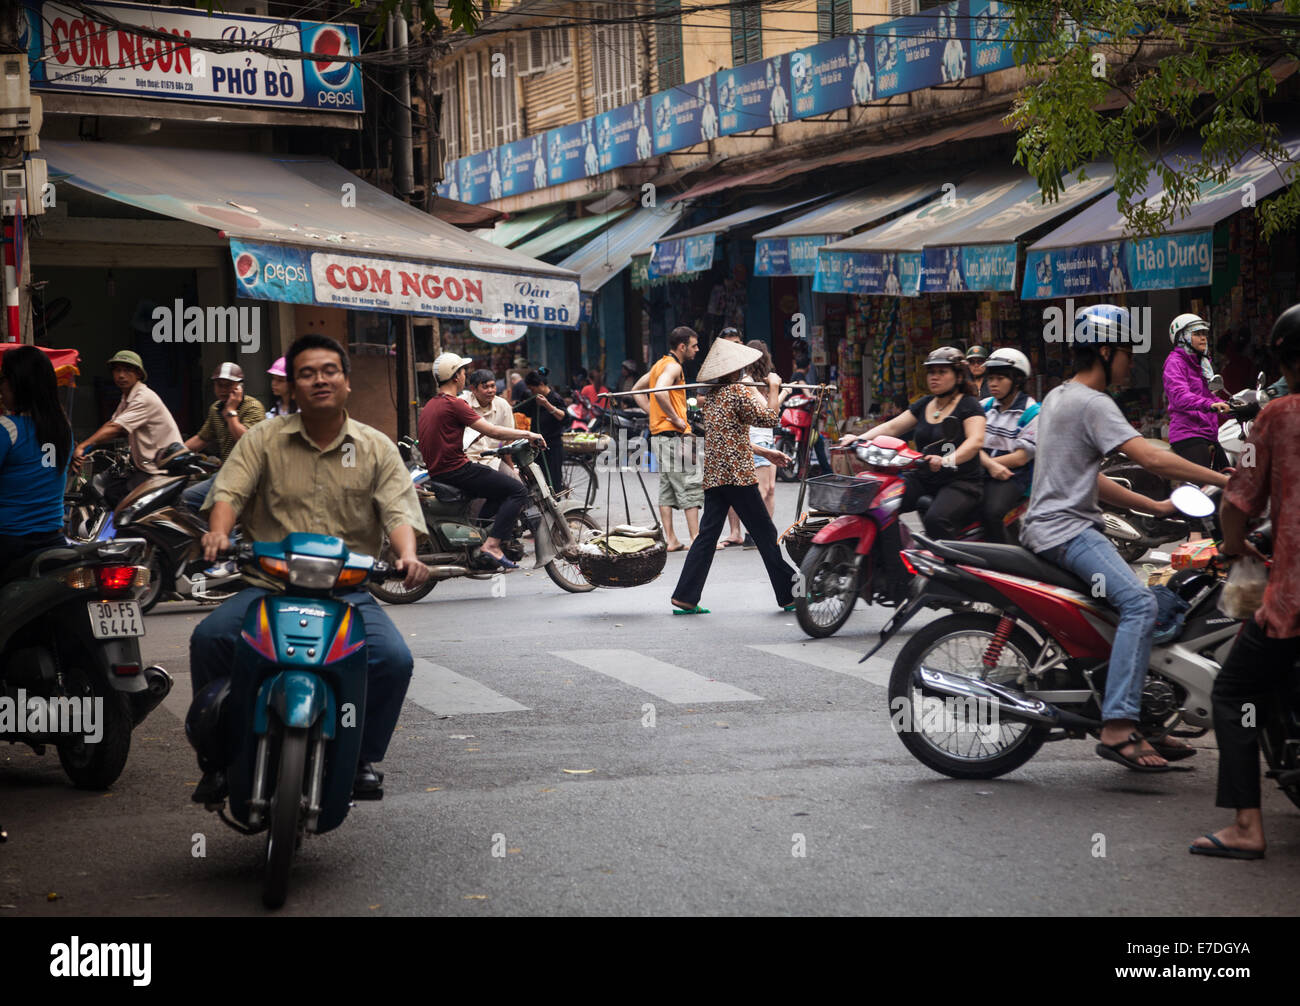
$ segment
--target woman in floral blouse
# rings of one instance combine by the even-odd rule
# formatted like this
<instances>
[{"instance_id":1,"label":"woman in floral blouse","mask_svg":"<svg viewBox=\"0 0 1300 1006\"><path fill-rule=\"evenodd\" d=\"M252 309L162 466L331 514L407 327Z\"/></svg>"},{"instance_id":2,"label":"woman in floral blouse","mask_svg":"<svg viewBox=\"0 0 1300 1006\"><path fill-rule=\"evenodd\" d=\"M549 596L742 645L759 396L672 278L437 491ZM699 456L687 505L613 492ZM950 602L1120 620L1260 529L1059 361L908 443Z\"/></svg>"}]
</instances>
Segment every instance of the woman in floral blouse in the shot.
<instances>
[{"instance_id":1,"label":"woman in floral blouse","mask_svg":"<svg viewBox=\"0 0 1300 1006\"><path fill-rule=\"evenodd\" d=\"M782 558L775 527L758 490L754 466L755 453L776 464L788 464L790 459L781 452L751 444L749 426L774 427L780 417L758 390L738 383L746 378L745 369L763 354L747 346L720 339L715 341L699 372L700 382L715 381L715 386L705 394L702 406L705 426L704 469L704 510L698 533L691 546L671 601L676 613L701 614L709 612L698 604L729 509L734 509L755 542L763 560L780 609L792 610L795 572Z\"/></svg>"}]
</instances>

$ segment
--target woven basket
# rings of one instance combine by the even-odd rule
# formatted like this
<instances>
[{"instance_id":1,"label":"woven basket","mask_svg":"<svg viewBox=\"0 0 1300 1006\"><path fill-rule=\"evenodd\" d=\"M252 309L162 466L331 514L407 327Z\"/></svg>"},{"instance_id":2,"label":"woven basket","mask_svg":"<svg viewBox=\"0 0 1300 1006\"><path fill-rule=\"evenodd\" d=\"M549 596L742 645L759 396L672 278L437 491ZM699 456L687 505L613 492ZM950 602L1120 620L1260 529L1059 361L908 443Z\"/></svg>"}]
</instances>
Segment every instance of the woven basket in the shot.
<instances>
[{"instance_id":1,"label":"woven basket","mask_svg":"<svg viewBox=\"0 0 1300 1006\"><path fill-rule=\"evenodd\" d=\"M630 587L643 585L653 581L663 572L666 564L667 551L664 543L658 543L653 548L630 554L593 554L584 550L579 553L578 563L581 573L587 581L599 587Z\"/></svg>"},{"instance_id":2,"label":"woven basket","mask_svg":"<svg viewBox=\"0 0 1300 1006\"><path fill-rule=\"evenodd\" d=\"M562 439L565 453L570 454L597 455L605 451L612 442L608 436L602 435L594 440L574 440L572 434L564 434Z\"/></svg>"},{"instance_id":3,"label":"woven basket","mask_svg":"<svg viewBox=\"0 0 1300 1006\"><path fill-rule=\"evenodd\" d=\"M821 516L811 516L806 518L787 532L784 538L784 542L787 553L795 566L799 567L806 556L815 535L828 525L833 518Z\"/></svg>"}]
</instances>

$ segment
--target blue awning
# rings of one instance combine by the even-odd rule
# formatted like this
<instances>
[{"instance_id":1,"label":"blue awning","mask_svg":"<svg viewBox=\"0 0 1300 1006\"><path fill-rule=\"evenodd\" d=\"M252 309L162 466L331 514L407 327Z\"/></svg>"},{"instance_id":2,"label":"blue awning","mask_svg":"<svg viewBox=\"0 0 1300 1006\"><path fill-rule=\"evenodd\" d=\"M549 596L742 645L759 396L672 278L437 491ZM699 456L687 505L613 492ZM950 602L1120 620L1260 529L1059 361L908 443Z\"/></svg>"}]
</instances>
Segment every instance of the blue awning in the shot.
<instances>
[{"instance_id":1,"label":"blue awning","mask_svg":"<svg viewBox=\"0 0 1300 1006\"><path fill-rule=\"evenodd\" d=\"M1288 164L1279 166L1252 151L1233 165L1225 182L1206 181L1200 184L1200 195L1188 215L1172 222L1164 235L1133 240L1124 236L1125 221L1118 208L1118 196L1112 193L1033 244L1027 254L1021 299L1043 299L1113 292L1210 286L1212 278L1214 224L1282 188ZM1158 208L1165 191L1159 177L1154 175L1143 195L1148 204ZM1177 166L1179 157L1200 159L1200 145L1188 142L1171 153L1170 162ZM1300 160L1300 132L1291 129L1282 139L1291 159Z\"/></svg>"},{"instance_id":2,"label":"blue awning","mask_svg":"<svg viewBox=\"0 0 1300 1006\"><path fill-rule=\"evenodd\" d=\"M584 294L593 293L628 266L636 254L657 240L680 220L683 208L679 203L667 208L640 208L593 239L560 263L559 267L579 274L580 288Z\"/></svg>"},{"instance_id":3,"label":"blue awning","mask_svg":"<svg viewBox=\"0 0 1300 1006\"><path fill-rule=\"evenodd\" d=\"M754 272L755 276L815 275L819 248L939 193L942 180L938 176L901 188L891 183L879 183L834 199L807 213L755 235L756 246Z\"/></svg>"},{"instance_id":4,"label":"blue awning","mask_svg":"<svg viewBox=\"0 0 1300 1006\"><path fill-rule=\"evenodd\" d=\"M818 196L793 202L763 202L673 235L668 239L656 241L650 249L650 272L652 276L668 276L705 271L712 267L716 239L718 235L768 217L789 211L823 198Z\"/></svg>"}]
</instances>

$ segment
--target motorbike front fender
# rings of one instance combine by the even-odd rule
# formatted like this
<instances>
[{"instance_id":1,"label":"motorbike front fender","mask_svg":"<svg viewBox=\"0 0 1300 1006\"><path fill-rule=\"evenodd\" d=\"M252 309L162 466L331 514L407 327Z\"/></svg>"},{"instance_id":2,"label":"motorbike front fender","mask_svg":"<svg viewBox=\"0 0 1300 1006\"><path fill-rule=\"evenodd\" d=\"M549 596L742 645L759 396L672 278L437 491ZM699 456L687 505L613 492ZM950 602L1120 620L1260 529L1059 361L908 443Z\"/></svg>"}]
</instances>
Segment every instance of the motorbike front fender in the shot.
<instances>
[{"instance_id":1,"label":"motorbike front fender","mask_svg":"<svg viewBox=\"0 0 1300 1006\"><path fill-rule=\"evenodd\" d=\"M831 522L814 536L812 544L827 544L857 538L856 554L869 554L877 532L876 524L862 515L842 515Z\"/></svg>"},{"instance_id":2,"label":"motorbike front fender","mask_svg":"<svg viewBox=\"0 0 1300 1006\"><path fill-rule=\"evenodd\" d=\"M254 733L264 735L269 728L269 714L273 711L285 727L293 729L310 729L318 720L322 720L322 736L329 740L334 736L335 721L334 698L330 689L322 679L314 674L301 671L284 671L264 681L259 689L254 712Z\"/></svg>"}]
</instances>

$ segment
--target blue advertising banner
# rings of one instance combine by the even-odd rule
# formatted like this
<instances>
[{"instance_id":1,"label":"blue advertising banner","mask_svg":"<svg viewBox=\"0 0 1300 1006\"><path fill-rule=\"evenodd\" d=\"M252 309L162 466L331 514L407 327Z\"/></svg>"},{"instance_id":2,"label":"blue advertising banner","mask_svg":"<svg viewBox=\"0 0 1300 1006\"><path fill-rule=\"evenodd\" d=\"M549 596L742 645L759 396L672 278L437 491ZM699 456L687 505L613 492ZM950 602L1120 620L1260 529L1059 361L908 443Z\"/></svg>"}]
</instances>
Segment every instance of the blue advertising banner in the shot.
<instances>
[{"instance_id":1,"label":"blue advertising banner","mask_svg":"<svg viewBox=\"0 0 1300 1006\"><path fill-rule=\"evenodd\" d=\"M866 33L834 39L790 54L791 85L794 102L792 118L798 119L827 113L874 99L876 94L871 41Z\"/></svg>"},{"instance_id":2,"label":"blue advertising banner","mask_svg":"<svg viewBox=\"0 0 1300 1006\"><path fill-rule=\"evenodd\" d=\"M1011 44L1001 42L1009 29L1012 12L1007 4L998 0L969 0L970 19L966 23L970 30L961 33L969 39L971 59L969 70L972 77L1015 66Z\"/></svg>"},{"instance_id":3,"label":"blue advertising banner","mask_svg":"<svg viewBox=\"0 0 1300 1006\"><path fill-rule=\"evenodd\" d=\"M519 195L546 186L546 169L542 136L535 136L516 141L499 148L499 172L501 180L501 191L503 196Z\"/></svg>"},{"instance_id":4,"label":"blue advertising banner","mask_svg":"<svg viewBox=\"0 0 1300 1006\"><path fill-rule=\"evenodd\" d=\"M590 162L593 175L598 168L592 129L592 120L587 119L547 131L544 135L548 167L547 171L548 185L555 185L588 177L586 166Z\"/></svg>"},{"instance_id":5,"label":"blue advertising banner","mask_svg":"<svg viewBox=\"0 0 1300 1006\"><path fill-rule=\"evenodd\" d=\"M457 187L459 194L452 197L468 203L481 203L501 196L501 180L496 158L496 147L459 159L457 163L458 171Z\"/></svg>"},{"instance_id":6,"label":"blue advertising banner","mask_svg":"<svg viewBox=\"0 0 1300 1006\"><path fill-rule=\"evenodd\" d=\"M653 140L650 128L650 98L645 98L600 114L595 117L595 136L599 171L604 172L648 158L653 155Z\"/></svg>"},{"instance_id":7,"label":"blue advertising banner","mask_svg":"<svg viewBox=\"0 0 1300 1006\"><path fill-rule=\"evenodd\" d=\"M229 242L237 284L237 295L246 298L271 300L286 303L315 304L310 266L310 253L308 249L279 245L254 244L231 238Z\"/></svg>"},{"instance_id":8,"label":"blue advertising banner","mask_svg":"<svg viewBox=\"0 0 1300 1006\"><path fill-rule=\"evenodd\" d=\"M923 251L923 268L920 291L926 293L973 291L1013 291L1017 256L1017 244L1005 244L928 248Z\"/></svg>"},{"instance_id":9,"label":"blue advertising banner","mask_svg":"<svg viewBox=\"0 0 1300 1006\"><path fill-rule=\"evenodd\" d=\"M1214 232L1207 230L1189 234L1173 234L1144 239L1097 243L1068 248L1031 251L1027 254L1025 273L1021 294L1022 299L1044 299L1100 293L1170 289L1211 285Z\"/></svg>"},{"instance_id":10,"label":"blue advertising banner","mask_svg":"<svg viewBox=\"0 0 1300 1006\"><path fill-rule=\"evenodd\" d=\"M716 76L716 87L719 121L719 135L726 135L759 129L789 121L791 115L789 62L786 56L781 55L719 72Z\"/></svg>"},{"instance_id":11,"label":"blue advertising banner","mask_svg":"<svg viewBox=\"0 0 1300 1006\"><path fill-rule=\"evenodd\" d=\"M756 243L754 274L758 276L815 275L817 271L819 249L833 239L830 235L759 239Z\"/></svg>"},{"instance_id":12,"label":"blue advertising banner","mask_svg":"<svg viewBox=\"0 0 1300 1006\"><path fill-rule=\"evenodd\" d=\"M648 269L648 278L675 276L687 273L706 271L712 267L716 234L709 233L680 239L668 239L657 242L653 247Z\"/></svg>"},{"instance_id":13,"label":"blue advertising banner","mask_svg":"<svg viewBox=\"0 0 1300 1006\"><path fill-rule=\"evenodd\" d=\"M717 138L719 125L714 92L714 77L707 77L652 96L654 149L656 154L686 148L701 142Z\"/></svg>"},{"instance_id":14,"label":"blue advertising banner","mask_svg":"<svg viewBox=\"0 0 1300 1006\"><path fill-rule=\"evenodd\" d=\"M819 256L813 287L814 292L868 295L913 296L918 295L923 263L922 252L823 252Z\"/></svg>"},{"instance_id":15,"label":"blue advertising banner","mask_svg":"<svg viewBox=\"0 0 1300 1006\"><path fill-rule=\"evenodd\" d=\"M877 96L882 97L913 91L966 78L969 65L969 43L963 35L968 24L959 17L961 0L911 16L883 23L870 29L874 50Z\"/></svg>"}]
</instances>

